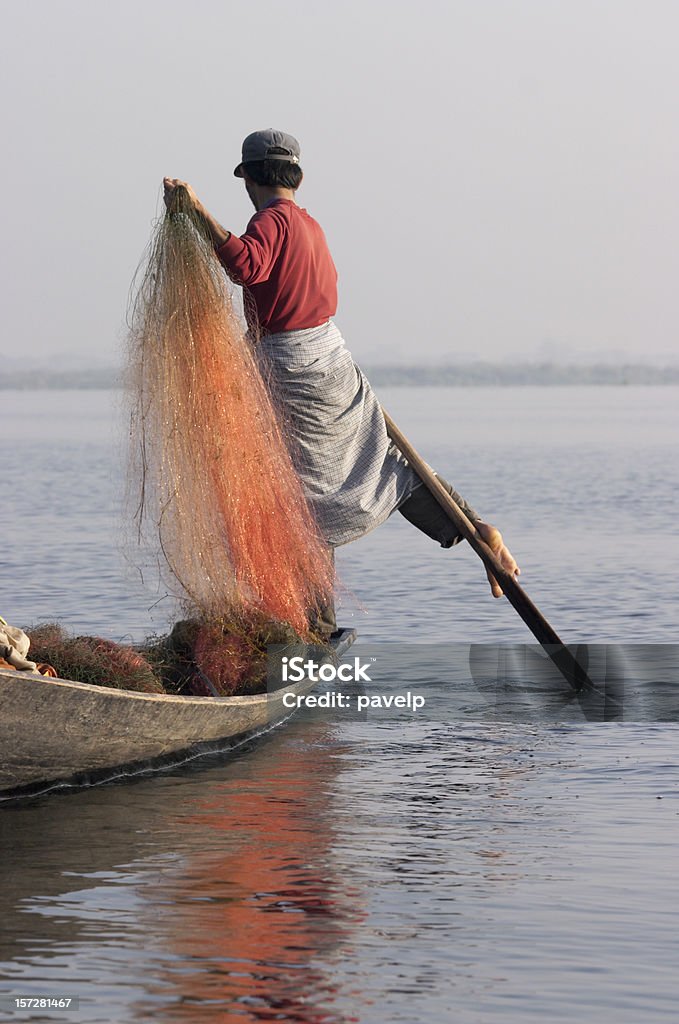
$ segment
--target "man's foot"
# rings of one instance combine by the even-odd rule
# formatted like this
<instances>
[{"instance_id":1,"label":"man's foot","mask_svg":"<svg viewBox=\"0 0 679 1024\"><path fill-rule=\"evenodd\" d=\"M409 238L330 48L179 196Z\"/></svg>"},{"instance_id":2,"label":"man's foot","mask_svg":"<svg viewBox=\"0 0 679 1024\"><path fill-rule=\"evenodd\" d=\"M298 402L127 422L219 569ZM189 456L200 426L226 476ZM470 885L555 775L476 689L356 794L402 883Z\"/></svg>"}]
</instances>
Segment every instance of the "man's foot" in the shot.
<instances>
[{"instance_id":1,"label":"man's foot","mask_svg":"<svg viewBox=\"0 0 679 1024\"><path fill-rule=\"evenodd\" d=\"M492 525L479 521L474 524L477 531L483 540L491 549L500 562L503 568L513 577L517 577L521 571L511 553L504 543L500 531ZM490 584L493 597L498 598L503 596L503 591L495 577L486 569L487 576Z\"/></svg>"}]
</instances>

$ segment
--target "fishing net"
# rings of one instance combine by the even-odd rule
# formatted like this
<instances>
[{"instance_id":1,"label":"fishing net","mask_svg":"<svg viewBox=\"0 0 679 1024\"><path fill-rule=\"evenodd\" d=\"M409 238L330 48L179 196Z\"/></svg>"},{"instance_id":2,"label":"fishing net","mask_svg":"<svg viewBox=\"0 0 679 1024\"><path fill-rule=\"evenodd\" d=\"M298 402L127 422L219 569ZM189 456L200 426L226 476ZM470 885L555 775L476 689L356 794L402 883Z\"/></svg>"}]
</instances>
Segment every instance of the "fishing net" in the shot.
<instances>
[{"instance_id":1,"label":"fishing net","mask_svg":"<svg viewBox=\"0 0 679 1024\"><path fill-rule=\"evenodd\" d=\"M291 460L281 426L249 341L232 304L229 284L215 255L203 220L193 207L185 189L177 187L170 207L155 229L132 309L130 340L131 435L133 446L132 473L137 505L135 516L141 538L148 537L149 524L167 568L194 612L209 620L243 620L264 615L292 626L300 635L307 635L311 616L331 596L333 571L329 551L319 533Z\"/></svg>"},{"instance_id":2,"label":"fishing net","mask_svg":"<svg viewBox=\"0 0 679 1024\"><path fill-rule=\"evenodd\" d=\"M271 671L269 652L272 646L289 654L308 652L309 648L289 625L253 616L246 622L229 625L212 620L196 619L177 622L168 636L148 638L140 648L118 643L99 636L72 635L58 623L43 623L29 627L32 656L39 662L37 669L43 675L115 689L149 693L209 696L246 695L267 692ZM322 658L323 648L314 648Z\"/></svg>"},{"instance_id":3,"label":"fishing net","mask_svg":"<svg viewBox=\"0 0 679 1024\"><path fill-rule=\"evenodd\" d=\"M151 693L164 693L165 689L158 672L141 653L128 646L120 645L101 637L91 636L71 636L57 623L48 623L29 627L31 639L31 653L37 660L49 662L59 678L108 687Z\"/></svg>"},{"instance_id":4,"label":"fishing net","mask_svg":"<svg viewBox=\"0 0 679 1024\"><path fill-rule=\"evenodd\" d=\"M167 692L200 696L237 696L266 692L271 682L278 679L276 662L271 663L269 655L272 645L289 655L307 653L311 649L301 641L289 625L251 618L244 628L236 624L228 626L220 622L197 620L183 620L175 624L170 634L145 648L146 657L155 665L161 666L163 682Z\"/></svg>"}]
</instances>

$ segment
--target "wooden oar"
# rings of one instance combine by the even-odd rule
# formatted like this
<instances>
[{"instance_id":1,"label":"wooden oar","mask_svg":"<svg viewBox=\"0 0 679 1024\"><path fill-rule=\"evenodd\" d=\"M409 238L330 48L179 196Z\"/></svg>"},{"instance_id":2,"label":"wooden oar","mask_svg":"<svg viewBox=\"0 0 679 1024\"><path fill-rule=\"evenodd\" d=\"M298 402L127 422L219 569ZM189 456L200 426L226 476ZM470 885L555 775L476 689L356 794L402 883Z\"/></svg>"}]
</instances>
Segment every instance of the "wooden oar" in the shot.
<instances>
[{"instance_id":1,"label":"wooden oar","mask_svg":"<svg viewBox=\"0 0 679 1024\"><path fill-rule=\"evenodd\" d=\"M542 646L552 661L576 692L587 686L594 688L591 680L552 627L515 579L502 565L491 549L485 542L471 522L393 421L389 415L383 410L388 435L441 506L458 530L476 552L498 582L509 601Z\"/></svg>"}]
</instances>

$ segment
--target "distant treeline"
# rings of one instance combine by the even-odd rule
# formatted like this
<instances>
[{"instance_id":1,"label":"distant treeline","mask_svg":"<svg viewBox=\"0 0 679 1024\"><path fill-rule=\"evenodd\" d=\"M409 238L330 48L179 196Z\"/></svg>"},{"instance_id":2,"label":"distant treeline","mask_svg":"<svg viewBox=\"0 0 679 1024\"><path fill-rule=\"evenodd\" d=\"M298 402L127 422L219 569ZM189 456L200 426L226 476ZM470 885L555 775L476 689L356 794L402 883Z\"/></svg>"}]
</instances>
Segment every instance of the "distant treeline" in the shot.
<instances>
[{"instance_id":1,"label":"distant treeline","mask_svg":"<svg viewBox=\"0 0 679 1024\"><path fill-rule=\"evenodd\" d=\"M542 386L587 385L631 386L636 385L679 385L679 366L663 367L639 364L614 365L610 364L568 365L523 362L498 364L481 362L453 365L427 365L421 366L379 365L363 367L367 377L377 386ZM110 389L120 387L121 371L112 368L71 371L25 370L3 375L0 379L0 389Z\"/></svg>"},{"instance_id":2,"label":"distant treeline","mask_svg":"<svg viewBox=\"0 0 679 1024\"><path fill-rule=\"evenodd\" d=\"M378 365L365 368L366 376L378 386L524 386L603 385L621 386L628 385L679 385L679 367L658 367L640 364L613 365L609 364L571 365L520 362L499 364L482 362L455 365L419 366Z\"/></svg>"},{"instance_id":3,"label":"distant treeline","mask_svg":"<svg viewBox=\"0 0 679 1024\"><path fill-rule=\"evenodd\" d=\"M77 389L114 389L120 387L121 374L119 370L110 368L106 369L89 369L62 371L55 371L47 369L14 371L10 373L3 372L0 378L0 390L40 390L47 389L54 390Z\"/></svg>"}]
</instances>

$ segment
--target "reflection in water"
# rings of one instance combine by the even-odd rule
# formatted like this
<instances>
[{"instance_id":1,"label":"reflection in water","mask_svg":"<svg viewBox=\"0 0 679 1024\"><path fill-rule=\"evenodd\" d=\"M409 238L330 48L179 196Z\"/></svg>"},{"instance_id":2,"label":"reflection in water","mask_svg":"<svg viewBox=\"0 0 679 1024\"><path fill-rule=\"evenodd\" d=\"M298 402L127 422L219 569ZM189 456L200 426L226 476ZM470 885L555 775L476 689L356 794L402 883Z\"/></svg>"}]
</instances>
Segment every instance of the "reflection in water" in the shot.
<instances>
[{"instance_id":1,"label":"reflection in water","mask_svg":"<svg viewBox=\"0 0 679 1024\"><path fill-rule=\"evenodd\" d=\"M331 1012L335 986L324 967L361 913L361 891L338 880L331 852L334 835L329 796L340 763L331 742L321 743L330 728L320 722L300 740L274 733L269 742L220 769L84 792L8 808L2 817L5 878L0 905L4 936L0 950L12 991L78 991L85 1006L94 976L99 981L88 1012L108 1014L121 998L131 1019L145 1019L163 1005L163 1019L204 1020L272 1020L328 1022L351 1019ZM129 958L128 975L120 976L121 958ZM33 869L36 847L43 852Z\"/></svg>"},{"instance_id":2,"label":"reflection in water","mask_svg":"<svg viewBox=\"0 0 679 1024\"><path fill-rule=\"evenodd\" d=\"M318 744L323 727L315 735L287 745L285 757L266 778L245 779L239 774L213 783L204 795L199 794L191 814L182 818L181 827L195 830L208 849L196 845L181 872L169 872L143 893L154 909L159 905L173 908L156 921L156 937L172 952L172 961L165 959L138 1011L152 1011L154 996L170 1004L164 1012L166 1019L188 1019L187 1005L200 1006L200 1020L225 1021L225 1006L240 1019L315 1022L345 1021L328 1009L334 1000L335 985L322 965L344 941L353 920L360 916L361 891L344 886L337 876L330 851L336 835L328 802L339 762Z\"/></svg>"},{"instance_id":3,"label":"reflection in water","mask_svg":"<svg viewBox=\"0 0 679 1024\"><path fill-rule=\"evenodd\" d=\"M338 723L297 719L247 752L206 770L184 768L174 774L6 807L0 815L5 883L0 889L2 990L13 993L78 995L84 1021L278 1022L389 1024L453 1020L462 1024L493 1019L516 1023L529 1018L559 1022L603 1020L614 1001L622 1024L655 1020L647 1008L669 1005L676 982L677 939L671 907L679 896L675 866L677 842L675 738L668 730L624 725L564 727L373 720Z\"/></svg>"}]
</instances>

